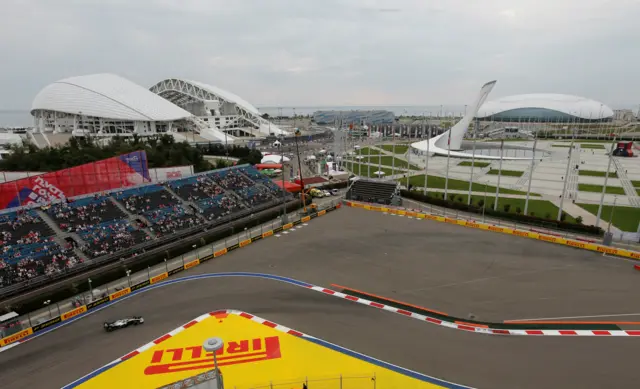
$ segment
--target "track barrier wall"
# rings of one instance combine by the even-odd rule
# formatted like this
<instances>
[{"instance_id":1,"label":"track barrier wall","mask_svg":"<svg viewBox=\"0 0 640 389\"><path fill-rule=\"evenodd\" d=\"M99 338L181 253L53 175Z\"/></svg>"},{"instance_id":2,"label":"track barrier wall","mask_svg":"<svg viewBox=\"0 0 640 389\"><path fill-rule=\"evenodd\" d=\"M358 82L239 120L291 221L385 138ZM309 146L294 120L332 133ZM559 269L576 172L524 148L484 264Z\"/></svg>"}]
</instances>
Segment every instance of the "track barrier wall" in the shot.
<instances>
[{"instance_id":1,"label":"track barrier wall","mask_svg":"<svg viewBox=\"0 0 640 389\"><path fill-rule=\"evenodd\" d=\"M544 233L523 230L507 227L498 226L472 221L463 220L424 213L362 203L351 201L344 201L345 205L350 207L416 218L419 219L426 219L483 230L518 236L572 247L636 260L640 260L640 252L606 246L590 242L584 240L570 239Z\"/></svg>"},{"instance_id":2,"label":"track barrier wall","mask_svg":"<svg viewBox=\"0 0 640 389\"><path fill-rule=\"evenodd\" d=\"M0 339L0 348L5 347L14 343L25 340L31 335L58 323L72 319L77 316L97 308L111 301L124 297L132 292L150 285L159 283L171 276L197 266L210 260L224 255L236 249L245 247L258 240L266 238L310 220L326 214L340 208L341 203L297 220L283 226L264 232L260 235L229 246L213 253L183 264L182 266L173 269L169 269L165 272L133 285L110 294L107 296L93 301L85 305L79 306L43 322L37 324L20 330L10 335Z\"/></svg>"}]
</instances>

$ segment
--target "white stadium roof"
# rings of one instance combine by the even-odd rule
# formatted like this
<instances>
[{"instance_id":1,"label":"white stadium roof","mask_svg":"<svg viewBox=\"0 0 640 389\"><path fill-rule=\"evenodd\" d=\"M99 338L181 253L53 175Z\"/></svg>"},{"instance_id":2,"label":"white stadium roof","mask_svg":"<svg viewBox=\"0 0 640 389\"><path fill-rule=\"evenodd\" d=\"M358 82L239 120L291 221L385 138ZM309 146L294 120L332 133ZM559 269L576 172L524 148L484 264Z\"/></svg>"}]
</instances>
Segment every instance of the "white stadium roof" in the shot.
<instances>
[{"instance_id":1,"label":"white stadium roof","mask_svg":"<svg viewBox=\"0 0 640 389\"><path fill-rule=\"evenodd\" d=\"M59 80L47 86L37 94L32 104L32 110L45 110L113 119L137 121L172 121L187 118L192 116L189 112L175 105L147 89L119 76L111 74L95 74Z\"/></svg>"},{"instance_id":2,"label":"white stadium roof","mask_svg":"<svg viewBox=\"0 0 640 389\"><path fill-rule=\"evenodd\" d=\"M203 89L229 102L233 102L247 111L252 113L256 115L261 115L260 111L250 103L238 96L232 93L214 86L200 82L191 80L183 80L194 85L198 86Z\"/></svg>"},{"instance_id":3,"label":"white stadium roof","mask_svg":"<svg viewBox=\"0 0 640 389\"><path fill-rule=\"evenodd\" d=\"M541 109L559 112L568 115L581 119L598 120L608 118L613 116L613 110L607 106L597 101L583 97L560 94L551 94L542 93L538 94L528 94L508 96L487 102L480 108L476 117L481 118L487 118L501 113L507 111L533 109Z\"/></svg>"}]
</instances>

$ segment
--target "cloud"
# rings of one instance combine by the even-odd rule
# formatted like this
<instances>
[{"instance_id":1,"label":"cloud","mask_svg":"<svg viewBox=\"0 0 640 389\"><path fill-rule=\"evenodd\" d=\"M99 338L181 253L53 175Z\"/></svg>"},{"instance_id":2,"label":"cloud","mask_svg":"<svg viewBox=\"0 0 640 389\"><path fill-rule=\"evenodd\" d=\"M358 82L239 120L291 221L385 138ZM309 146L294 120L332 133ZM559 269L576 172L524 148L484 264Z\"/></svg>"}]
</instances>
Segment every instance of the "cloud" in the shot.
<instances>
[{"instance_id":1,"label":"cloud","mask_svg":"<svg viewBox=\"0 0 640 389\"><path fill-rule=\"evenodd\" d=\"M257 105L272 105L411 104L420 105L465 104L486 80L499 80L492 97L531 92L577 93L613 105L635 105L640 99L640 81L635 75L640 56L636 41L640 31L636 16L640 14L638 0L494 0L485 3L466 0L327 0L319 2L288 0L55 0L4 0L0 32L0 50L3 54L0 76L0 109L28 109L35 94L45 85L63 77L110 71L147 87L167 77L185 77L226 88Z\"/></svg>"}]
</instances>

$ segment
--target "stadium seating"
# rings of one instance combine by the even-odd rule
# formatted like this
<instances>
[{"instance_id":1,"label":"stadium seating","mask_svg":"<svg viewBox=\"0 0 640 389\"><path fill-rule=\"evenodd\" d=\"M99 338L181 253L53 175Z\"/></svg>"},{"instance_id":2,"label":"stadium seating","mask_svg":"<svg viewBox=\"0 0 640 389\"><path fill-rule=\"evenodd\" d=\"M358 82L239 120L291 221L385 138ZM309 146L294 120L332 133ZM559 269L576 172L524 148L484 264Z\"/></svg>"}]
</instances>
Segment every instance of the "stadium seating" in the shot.
<instances>
[{"instance_id":1,"label":"stadium seating","mask_svg":"<svg viewBox=\"0 0 640 389\"><path fill-rule=\"evenodd\" d=\"M158 236L176 232L180 230L198 225L198 218L193 214L187 212L179 199L169 192L165 190L164 186L154 184L142 187L130 189L119 192L115 195L116 199L121 202L130 213L140 215L147 219L151 223L150 230Z\"/></svg>"},{"instance_id":2,"label":"stadium seating","mask_svg":"<svg viewBox=\"0 0 640 389\"><path fill-rule=\"evenodd\" d=\"M81 198L70 199L41 207L49 224L43 220L35 210L26 209L0 214L0 288L43 275L61 272L82 262L70 244L61 247L56 241L56 234L49 226L55 223L65 233L75 233L84 242L78 242L82 251L91 259L110 254L114 254L151 239L154 234L158 237L203 224L196 212L209 221L222 223L236 213L282 199L282 190L267 177L251 166L240 166L210 172L191 177L168 181L164 184L153 184ZM131 224L129 217L122 209L133 215L150 222L141 229ZM144 227L148 227L153 235L146 234ZM191 203L184 206L183 200ZM292 196L286 192L288 200Z\"/></svg>"},{"instance_id":3,"label":"stadium seating","mask_svg":"<svg viewBox=\"0 0 640 389\"><path fill-rule=\"evenodd\" d=\"M48 215L57 223L62 230L69 232L76 232L86 244L81 249L92 257L96 257L112 253L145 241L148 236L142 231L136 231L127 219L126 215L105 195L96 195L92 197L87 197L51 205L47 211Z\"/></svg>"},{"instance_id":4,"label":"stadium seating","mask_svg":"<svg viewBox=\"0 0 640 389\"><path fill-rule=\"evenodd\" d=\"M78 263L80 259L75 256L70 248L63 249L54 240L54 233L44 221L32 210L21 210L0 215L0 287L6 286L16 282L26 281L37 276L59 272Z\"/></svg>"},{"instance_id":5,"label":"stadium seating","mask_svg":"<svg viewBox=\"0 0 640 389\"><path fill-rule=\"evenodd\" d=\"M168 184L179 196L188 201L197 201L204 198L216 196L225 192L223 188L219 186L204 175L200 175L169 182Z\"/></svg>"},{"instance_id":6,"label":"stadium seating","mask_svg":"<svg viewBox=\"0 0 640 389\"><path fill-rule=\"evenodd\" d=\"M358 179L351 186L347 192L346 198L351 200L390 205L401 205L396 203L401 199L397 196L398 190L398 184L395 182L382 181L378 180Z\"/></svg>"}]
</instances>

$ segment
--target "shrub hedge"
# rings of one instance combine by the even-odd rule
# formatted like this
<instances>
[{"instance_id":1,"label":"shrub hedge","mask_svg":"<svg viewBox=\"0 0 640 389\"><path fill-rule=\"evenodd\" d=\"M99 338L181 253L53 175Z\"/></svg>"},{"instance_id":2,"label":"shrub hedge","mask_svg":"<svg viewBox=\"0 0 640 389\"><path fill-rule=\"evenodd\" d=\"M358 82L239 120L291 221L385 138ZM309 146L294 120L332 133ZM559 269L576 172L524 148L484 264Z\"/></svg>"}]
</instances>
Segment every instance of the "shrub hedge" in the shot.
<instances>
[{"instance_id":1,"label":"shrub hedge","mask_svg":"<svg viewBox=\"0 0 640 389\"><path fill-rule=\"evenodd\" d=\"M496 218L508 220L531 225L571 232L600 236L604 235L604 230L599 227L554 220L554 219L526 215L498 210L494 211L491 207L487 207L484 211L485 215ZM473 204L471 205L446 199L437 198L426 196L419 192L413 191L401 190L401 196L421 202L471 213L482 214L482 207Z\"/></svg>"}]
</instances>

